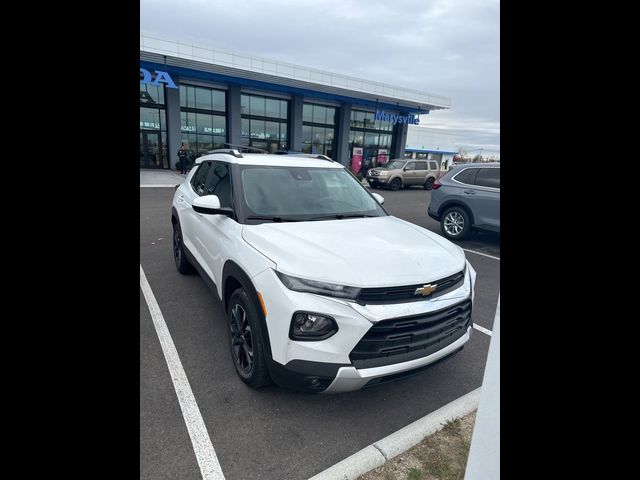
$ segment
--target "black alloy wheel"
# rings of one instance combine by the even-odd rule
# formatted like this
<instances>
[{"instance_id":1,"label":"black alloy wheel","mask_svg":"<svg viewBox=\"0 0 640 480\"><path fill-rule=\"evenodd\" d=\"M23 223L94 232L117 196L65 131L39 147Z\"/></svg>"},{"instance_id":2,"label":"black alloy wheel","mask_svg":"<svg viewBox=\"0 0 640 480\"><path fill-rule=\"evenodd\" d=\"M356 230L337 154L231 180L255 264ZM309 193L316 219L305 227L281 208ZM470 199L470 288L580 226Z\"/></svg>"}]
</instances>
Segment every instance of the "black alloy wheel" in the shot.
<instances>
[{"instance_id":1,"label":"black alloy wheel","mask_svg":"<svg viewBox=\"0 0 640 480\"><path fill-rule=\"evenodd\" d=\"M237 373L241 380L254 388L260 388L271 383L265 360L265 349L262 337L262 331L260 326L256 304L251 300L243 288L239 288L230 296L227 313L229 324L229 340L231 356Z\"/></svg>"},{"instance_id":2,"label":"black alloy wheel","mask_svg":"<svg viewBox=\"0 0 640 480\"><path fill-rule=\"evenodd\" d=\"M244 376L250 376L253 369L254 361L254 357L253 340L247 314L241 304L236 303L231 310L230 331L233 357L240 374Z\"/></svg>"},{"instance_id":3,"label":"black alloy wheel","mask_svg":"<svg viewBox=\"0 0 640 480\"><path fill-rule=\"evenodd\" d=\"M425 181L424 188L426 190L432 190L433 185L435 182L435 180L432 176Z\"/></svg>"},{"instance_id":4,"label":"black alloy wheel","mask_svg":"<svg viewBox=\"0 0 640 480\"><path fill-rule=\"evenodd\" d=\"M173 234L173 252L175 264L178 271L183 274L187 274L192 272L193 268L187 259L184 253L183 245L180 226L177 224L175 224Z\"/></svg>"}]
</instances>

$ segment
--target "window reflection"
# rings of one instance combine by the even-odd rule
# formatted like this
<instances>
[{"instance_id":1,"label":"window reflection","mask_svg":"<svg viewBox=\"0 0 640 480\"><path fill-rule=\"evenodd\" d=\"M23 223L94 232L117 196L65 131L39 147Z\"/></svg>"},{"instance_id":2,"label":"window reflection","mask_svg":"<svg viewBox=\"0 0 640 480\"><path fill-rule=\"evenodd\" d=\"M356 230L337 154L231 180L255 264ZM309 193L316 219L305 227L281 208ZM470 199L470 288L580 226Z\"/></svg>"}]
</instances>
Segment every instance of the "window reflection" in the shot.
<instances>
[{"instance_id":1,"label":"window reflection","mask_svg":"<svg viewBox=\"0 0 640 480\"><path fill-rule=\"evenodd\" d=\"M287 122L289 102L285 100L250 94L241 94L241 144L256 147L271 152L288 148L287 133L288 126Z\"/></svg>"},{"instance_id":2,"label":"window reflection","mask_svg":"<svg viewBox=\"0 0 640 480\"><path fill-rule=\"evenodd\" d=\"M306 153L323 154L332 157L333 155L335 133L334 129L335 119L337 108L329 106L309 103L304 103L303 109L302 151Z\"/></svg>"},{"instance_id":3,"label":"window reflection","mask_svg":"<svg viewBox=\"0 0 640 480\"><path fill-rule=\"evenodd\" d=\"M182 138L188 153L188 158L191 164L198 157L205 154L210 150L224 147L227 141L226 130L226 92L222 90L190 85L180 84L181 123Z\"/></svg>"}]
</instances>

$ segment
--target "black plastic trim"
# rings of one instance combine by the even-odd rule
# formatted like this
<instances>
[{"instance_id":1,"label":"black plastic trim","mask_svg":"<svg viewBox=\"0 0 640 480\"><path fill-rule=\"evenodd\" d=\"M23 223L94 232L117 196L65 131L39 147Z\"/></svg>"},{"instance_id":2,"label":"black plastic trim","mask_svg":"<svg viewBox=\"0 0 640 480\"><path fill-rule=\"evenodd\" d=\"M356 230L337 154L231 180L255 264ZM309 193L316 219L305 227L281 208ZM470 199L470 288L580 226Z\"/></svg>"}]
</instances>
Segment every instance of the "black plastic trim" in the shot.
<instances>
[{"instance_id":1,"label":"black plastic trim","mask_svg":"<svg viewBox=\"0 0 640 480\"><path fill-rule=\"evenodd\" d=\"M226 286L228 278L232 277L240 283L254 303L255 308L258 313L258 318L264 344L267 359L272 359L272 353L268 328L262 307L258 299L257 291L249 277L239 265L229 259L223 267L222 278L222 301L224 309L226 315L228 305L226 299L227 297ZM269 365L269 360L266 364Z\"/></svg>"},{"instance_id":2,"label":"black plastic trim","mask_svg":"<svg viewBox=\"0 0 640 480\"><path fill-rule=\"evenodd\" d=\"M350 367L350 364L344 364L317 362L296 359L291 361L284 365L272 360L268 360L267 364L272 380L282 387L300 391L314 393L319 393L327 389L336 378L338 370L342 367Z\"/></svg>"},{"instance_id":3,"label":"black plastic trim","mask_svg":"<svg viewBox=\"0 0 640 480\"><path fill-rule=\"evenodd\" d=\"M372 379L363 386L362 389L366 389L399 381L418 375L422 373L441 362L446 360L460 352L464 347L464 345L454 351L435 361L427 365L410 370L385 376Z\"/></svg>"}]
</instances>

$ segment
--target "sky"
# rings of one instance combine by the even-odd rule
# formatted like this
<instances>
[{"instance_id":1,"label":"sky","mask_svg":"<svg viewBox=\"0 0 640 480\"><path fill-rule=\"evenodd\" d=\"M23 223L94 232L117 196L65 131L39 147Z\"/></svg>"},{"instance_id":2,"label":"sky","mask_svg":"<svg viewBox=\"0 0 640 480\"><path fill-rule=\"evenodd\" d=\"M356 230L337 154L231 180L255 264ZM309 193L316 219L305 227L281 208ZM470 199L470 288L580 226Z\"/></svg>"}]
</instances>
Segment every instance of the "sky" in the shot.
<instances>
[{"instance_id":1,"label":"sky","mask_svg":"<svg viewBox=\"0 0 640 480\"><path fill-rule=\"evenodd\" d=\"M141 31L146 34L244 53L410 88L451 98L451 109L434 111L420 117L422 126L445 129L458 135L458 145L470 154L497 155L500 149L500 59L499 0L180 0L140 0Z\"/></svg>"}]
</instances>

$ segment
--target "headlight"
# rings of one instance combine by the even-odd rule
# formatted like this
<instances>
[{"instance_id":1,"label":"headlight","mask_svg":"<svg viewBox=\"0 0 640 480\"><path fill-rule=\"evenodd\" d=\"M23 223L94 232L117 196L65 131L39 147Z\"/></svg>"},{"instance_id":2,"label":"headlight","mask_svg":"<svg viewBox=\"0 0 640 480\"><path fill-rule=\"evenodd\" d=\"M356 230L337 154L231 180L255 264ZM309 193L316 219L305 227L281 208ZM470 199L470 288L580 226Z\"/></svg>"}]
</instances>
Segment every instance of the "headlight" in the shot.
<instances>
[{"instance_id":1,"label":"headlight","mask_svg":"<svg viewBox=\"0 0 640 480\"><path fill-rule=\"evenodd\" d=\"M380 171L379 174L381 176L387 176L389 173L390 172Z\"/></svg>"},{"instance_id":2,"label":"headlight","mask_svg":"<svg viewBox=\"0 0 640 480\"><path fill-rule=\"evenodd\" d=\"M313 293L321 295L355 300L358 295L360 290L359 288L339 285L299 278L287 275L277 271L275 272L282 282L288 289L299 292Z\"/></svg>"},{"instance_id":3,"label":"headlight","mask_svg":"<svg viewBox=\"0 0 640 480\"><path fill-rule=\"evenodd\" d=\"M330 337L335 334L338 330L337 324L333 318L325 315L306 312L296 312L292 318L289 336L292 340L313 341L323 340Z\"/></svg>"}]
</instances>

